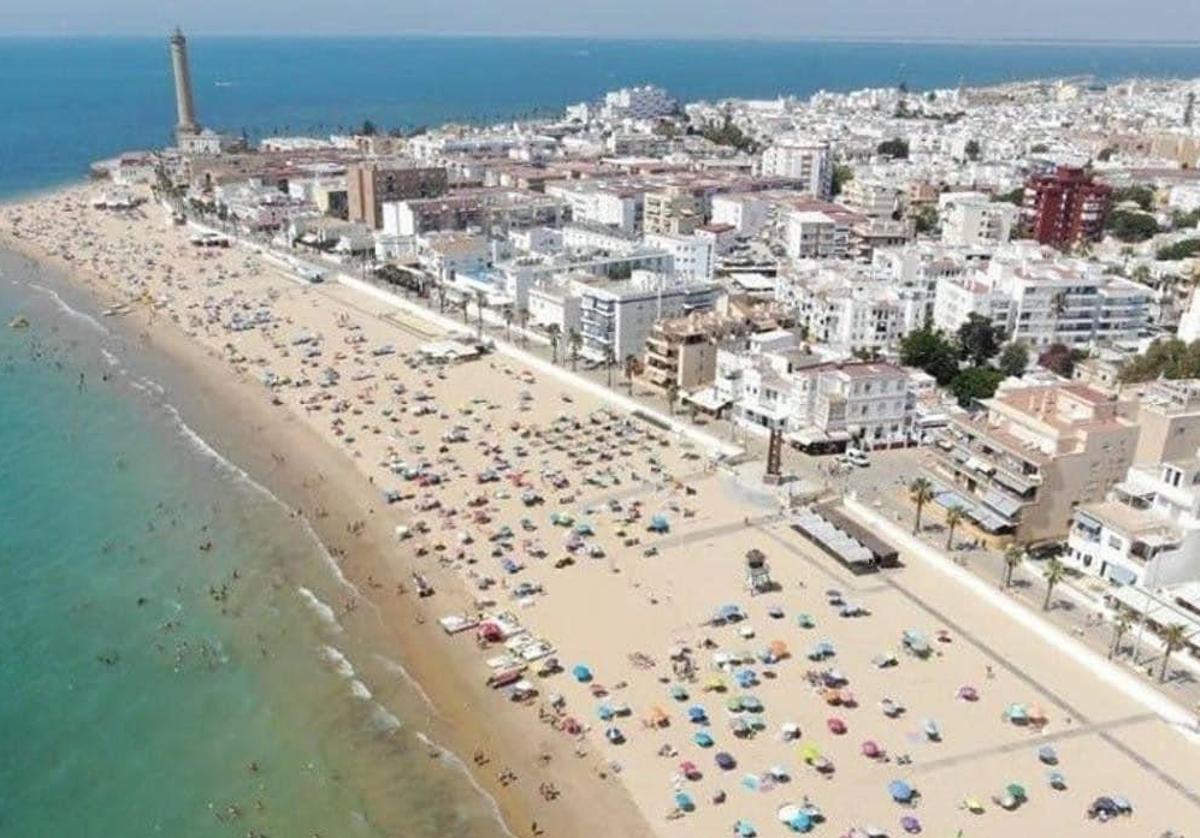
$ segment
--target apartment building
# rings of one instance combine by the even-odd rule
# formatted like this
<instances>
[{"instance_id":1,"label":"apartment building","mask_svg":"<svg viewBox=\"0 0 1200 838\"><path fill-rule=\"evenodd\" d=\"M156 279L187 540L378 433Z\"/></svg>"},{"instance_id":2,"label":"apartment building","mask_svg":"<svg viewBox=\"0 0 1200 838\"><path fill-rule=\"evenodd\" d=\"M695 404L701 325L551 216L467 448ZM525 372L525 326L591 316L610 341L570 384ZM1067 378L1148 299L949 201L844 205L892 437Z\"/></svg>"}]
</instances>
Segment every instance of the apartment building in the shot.
<instances>
[{"instance_id":1,"label":"apartment building","mask_svg":"<svg viewBox=\"0 0 1200 838\"><path fill-rule=\"evenodd\" d=\"M571 219L578 222L612 227L622 232L631 234L641 230L643 211L643 193L638 189L575 182L549 184L546 188L546 195L563 200L569 209Z\"/></svg>"},{"instance_id":2,"label":"apartment building","mask_svg":"<svg viewBox=\"0 0 1200 838\"><path fill-rule=\"evenodd\" d=\"M1008 243L1020 220L1020 208L1008 203L995 201L987 194L976 192L953 192L941 194L938 201L938 209L941 222L941 239L946 245L964 247L994 247Z\"/></svg>"},{"instance_id":3,"label":"apartment building","mask_svg":"<svg viewBox=\"0 0 1200 838\"><path fill-rule=\"evenodd\" d=\"M486 234L505 234L508 230L539 226L560 226L567 212L563 200L544 195L504 189L464 189L439 197L386 202L381 209L381 224L386 235L412 236L434 231L462 231L477 229Z\"/></svg>"},{"instance_id":4,"label":"apartment building","mask_svg":"<svg viewBox=\"0 0 1200 838\"><path fill-rule=\"evenodd\" d=\"M1022 341L1033 348L1059 342L1071 346L1086 346L1109 342L1135 342L1147 328L1154 295L1152 289L1123 278L1103 274L1098 266L1084 261L1050 257L1023 244L996 256L986 270L978 271L938 284L934 306L934 324L949 332L956 331L972 313L989 318L1011 340Z\"/></svg>"},{"instance_id":5,"label":"apartment building","mask_svg":"<svg viewBox=\"0 0 1200 838\"><path fill-rule=\"evenodd\" d=\"M640 357L655 323L664 318L683 316L713 309L720 288L712 283L697 283L680 281L663 274L657 274L646 271L634 271L630 280L600 283L579 287L580 330L582 337L582 354L591 360L603 362L611 358L621 360L631 355Z\"/></svg>"},{"instance_id":6,"label":"apartment building","mask_svg":"<svg viewBox=\"0 0 1200 838\"><path fill-rule=\"evenodd\" d=\"M987 532L1011 534L1021 543L1061 539L1067 534L1076 505L1101 502L1113 486L1122 480L1133 461L1138 437L1137 424L1125 417L1116 398L1080 384L1013 388L983 402L986 413L976 416L964 412L951 415L947 427L938 434L930 471L935 484L935 502L945 507L958 506Z\"/></svg>"},{"instance_id":7,"label":"apartment building","mask_svg":"<svg viewBox=\"0 0 1200 838\"><path fill-rule=\"evenodd\" d=\"M682 188L671 186L661 190L645 192L643 203L643 229L646 234L690 235L696 228L704 223L704 201L701 196Z\"/></svg>"},{"instance_id":8,"label":"apartment building","mask_svg":"<svg viewBox=\"0 0 1200 838\"><path fill-rule=\"evenodd\" d=\"M643 381L665 390L675 387L684 393L708 385L715 376L718 332L714 319L700 315L691 316L661 320L655 323L646 339L642 370Z\"/></svg>"},{"instance_id":9,"label":"apartment building","mask_svg":"<svg viewBox=\"0 0 1200 838\"><path fill-rule=\"evenodd\" d=\"M845 186L839 200L849 208L869 218L876 219L887 219L898 218L904 209L906 190L903 186L881 178L857 177L850 180Z\"/></svg>"},{"instance_id":10,"label":"apartment building","mask_svg":"<svg viewBox=\"0 0 1200 838\"><path fill-rule=\"evenodd\" d=\"M709 281L713 279L715 263L715 238L697 233L690 235L647 234L644 238L645 247L665 252L670 255L673 261L673 270L676 276L687 281Z\"/></svg>"},{"instance_id":11,"label":"apartment building","mask_svg":"<svg viewBox=\"0 0 1200 838\"><path fill-rule=\"evenodd\" d=\"M1095 181L1092 175L1080 168L1061 166L1052 173L1032 176L1026 183L1022 213L1022 220L1031 237L1040 243L1060 248L1069 248L1088 241L1098 241L1103 235L1103 229L1111 204L1111 186Z\"/></svg>"},{"instance_id":12,"label":"apartment building","mask_svg":"<svg viewBox=\"0 0 1200 838\"><path fill-rule=\"evenodd\" d=\"M750 237L755 236L765 227L768 221L768 212L767 201L759 194L732 193L712 196L711 221L715 224L728 224L733 226L738 235Z\"/></svg>"},{"instance_id":13,"label":"apartment building","mask_svg":"<svg viewBox=\"0 0 1200 838\"><path fill-rule=\"evenodd\" d=\"M384 226L383 205L387 202L432 198L442 195L446 191L448 183L446 170L441 167L423 166L411 161L390 161L386 163L358 163L347 166L346 183L348 220L366 224L376 230Z\"/></svg>"},{"instance_id":14,"label":"apartment building","mask_svg":"<svg viewBox=\"0 0 1200 838\"><path fill-rule=\"evenodd\" d=\"M816 199L827 200L832 196L833 164L831 150L827 143L792 136L779 138L763 152L760 162L760 172L765 177L781 177L799 181L798 189Z\"/></svg>"},{"instance_id":15,"label":"apartment building","mask_svg":"<svg viewBox=\"0 0 1200 838\"><path fill-rule=\"evenodd\" d=\"M1156 589L1185 582L1200 580L1200 457L1194 450L1189 456L1156 464L1133 466L1103 502L1083 504L1076 509L1072 519L1064 562L1082 572L1118 585L1137 585Z\"/></svg>"},{"instance_id":16,"label":"apartment building","mask_svg":"<svg viewBox=\"0 0 1200 838\"><path fill-rule=\"evenodd\" d=\"M835 205L826 210L797 210L787 213L784 234L784 245L788 256L794 259L817 258L846 258L851 252L851 228L862 218Z\"/></svg>"}]
</instances>

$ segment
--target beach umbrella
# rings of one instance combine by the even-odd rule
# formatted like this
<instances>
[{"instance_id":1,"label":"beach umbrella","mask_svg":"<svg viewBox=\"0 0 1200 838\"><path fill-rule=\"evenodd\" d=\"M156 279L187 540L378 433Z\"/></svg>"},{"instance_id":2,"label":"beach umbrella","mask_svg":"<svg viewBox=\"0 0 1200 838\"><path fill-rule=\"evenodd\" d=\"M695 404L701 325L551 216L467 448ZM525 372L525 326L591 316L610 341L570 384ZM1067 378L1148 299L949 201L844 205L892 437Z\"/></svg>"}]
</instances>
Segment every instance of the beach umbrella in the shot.
<instances>
[{"instance_id":1,"label":"beach umbrella","mask_svg":"<svg viewBox=\"0 0 1200 838\"><path fill-rule=\"evenodd\" d=\"M726 708L731 712L739 712L743 709L742 698L738 696L730 696L726 702Z\"/></svg>"},{"instance_id":2,"label":"beach umbrella","mask_svg":"<svg viewBox=\"0 0 1200 838\"><path fill-rule=\"evenodd\" d=\"M802 628L810 629L815 626L815 622L812 616L807 613L802 613L798 615L797 620L798 625Z\"/></svg>"},{"instance_id":3,"label":"beach umbrella","mask_svg":"<svg viewBox=\"0 0 1200 838\"><path fill-rule=\"evenodd\" d=\"M973 686L967 685L963 685L958 690L956 695L959 699L971 702L978 700L978 692Z\"/></svg>"},{"instance_id":4,"label":"beach umbrella","mask_svg":"<svg viewBox=\"0 0 1200 838\"><path fill-rule=\"evenodd\" d=\"M711 747L713 744L713 740L711 736L708 732L701 730L693 734L693 742L700 747L705 748Z\"/></svg>"},{"instance_id":5,"label":"beach umbrella","mask_svg":"<svg viewBox=\"0 0 1200 838\"><path fill-rule=\"evenodd\" d=\"M670 694L673 699L677 701L682 701L688 699L688 693L686 689L680 685L675 685L670 690Z\"/></svg>"},{"instance_id":6,"label":"beach umbrella","mask_svg":"<svg viewBox=\"0 0 1200 838\"><path fill-rule=\"evenodd\" d=\"M1132 812L1133 807L1129 800L1121 796L1113 795L1111 798L1114 804L1121 812L1125 813Z\"/></svg>"},{"instance_id":7,"label":"beach umbrella","mask_svg":"<svg viewBox=\"0 0 1200 838\"><path fill-rule=\"evenodd\" d=\"M745 717L745 720L750 727L759 730L765 729L765 722L763 716L758 714L751 714Z\"/></svg>"},{"instance_id":8,"label":"beach umbrella","mask_svg":"<svg viewBox=\"0 0 1200 838\"><path fill-rule=\"evenodd\" d=\"M706 709L698 705L694 705L688 709L688 716L690 721L694 723L703 723L707 718Z\"/></svg>"},{"instance_id":9,"label":"beach umbrella","mask_svg":"<svg viewBox=\"0 0 1200 838\"><path fill-rule=\"evenodd\" d=\"M756 828L749 822L742 820L738 820L735 825L736 832L739 838L754 838L757 834Z\"/></svg>"},{"instance_id":10,"label":"beach umbrella","mask_svg":"<svg viewBox=\"0 0 1200 838\"><path fill-rule=\"evenodd\" d=\"M838 717L831 717L827 719L827 726L830 731L836 735L840 735L845 733L847 729L844 720Z\"/></svg>"},{"instance_id":11,"label":"beach umbrella","mask_svg":"<svg viewBox=\"0 0 1200 838\"><path fill-rule=\"evenodd\" d=\"M983 804L976 798L972 797L966 797L962 802L962 807L974 814L982 814L984 810Z\"/></svg>"},{"instance_id":12,"label":"beach umbrella","mask_svg":"<svg viewBox=\"0 0 1200 838\"><path fill-rule=\"evenodd\" d=\"M680 763L680 772L689 779L697 778L700 773L697 766L692 761L685 761Z\"/></svg>"},{"instance_id":13,"label":"beach umbrella","mask_svg":"<svg viewBox=\"0 0 1200 838\"><path fill-rule=\"evenodd\" d=\"M777 810L777 817L779 821L786 824L796 817L801 814L801 809L794 804L790 804L781 805Z\"/></svg>"},{"instance_id":14,"label":"beach umbrella","mask_svg":"<svg viewBox=\"0 0 1200 838\"><path fill-rule=\"evenodd\" d=\"M747 789L753 791L759 791L761 786L761 781L760 777L754 774L745 774L741 781L742 786Z\"/></svg>"},{"instance_id":15,"label":"beach umbrella","mask_svg":"<svg viewBox=\"0 0 1200 838\"><path fill-rule=\"evenodd\" d=\"M608 727L605 732L606 739L613 744L619 744L625 740L622 731L616 727Z\"/></svg>"},{"instance_id":16,"label":"beach umbrella","mask_svg":"<svg viewBox=\"0 0 1200 838\"><path fill-rule=\"evenodd\" d=\"M1022 800L1026 799L1026 791L1024 787L1017 783L1010 783L1005 788L1005 792L1009 795L1018 800Z\"/></svg>"},{"instance_id":17,"label":"beach umbrella","mask_svg":"<svg viewBox=\"0 0 1200 838\"><path fill-rule=\"evenodd\" d=\"M821 758L821 754L818 748L814 744L803 745L800 752L802 760L807 763L813 763Z\"/></svg>"},{"instance_id":18,"label":"beach umbrella","mask_svg":"<svg viewBox=\"0 0 1200 838\"><path fill-rule=\"evenodd\" d=\"M583 664L578 664L573 667L572 672L573 676L578 682L583 683L590 681L593 678L592 673L589 667Z\"/></svg>"},{"instance_id":19,"label":"beach umbrella","mask_svg":"<svg viewBox=\"0 0 1200 838\"><path fill-rule=\"evenodd\" d=\"M865 740L861 746L861 751L864 756L874 759L879 758L883 755L884 751L877 743L872 740Z\"/></svg>"},{"instance_id":20,"label":"beach umbrella","mask_svg":"<svg viewBox=\"0 0 1200 838\"><path fill-rule=\"evenodd\" d=\"M704 688L710 691L722 691L726 689L726 683L723 677L713 675L706 680Z\"/></svg>"},{"instance_id":21,"label":"beach umbrella","mask_svg":"<svg viewBox=\"0 0 1200 838\"><path fill-rule=\"evenodd\" d=\"M688 812L693 811L695 807L694 801L692 799L689 795L683 792L678 792L674 795L674 799L676 807L683 811Z\"/></svg>"},{"instance_id":22,"label":"beach umbrella","mask_svg":"<svg viewBox=\"0 0 1200 838\"><path fill-rule=\"evenodd\" d=\"M1057 754L1054 748L1048 745L1044 745L1038 749L1037 755L1039 760L1044 763L1050 765L1057 764L1058 760Z\"/></svg>"},{"instance_id":23,"label":"beach umbrella","mask_svg":"<svg viewBox=\"0 0 1200 838\"><path fill-rule=\"evenodd\" d=\"M723 770L731 770L736 767L736 761L732 755L727 752L719 752L715 755L714 760L716 765Z\"/></svg>"},{"instance_id":24,"label":"beach umbrella","mask_svg":"<svg viewBox=\"0 0 1200 838\"><path fill-rule=\"evenodd\" d=\"M786 741L800 737L801 730L799 725L793 722L784 722L780 727L782 738Z\"/></svg>"},{"instance_id":25,"label":"beach umbrella","mask_svg":"<svg viewBox=\"0 0 1200 838\"><path fill-rule=\"evenodd\" d=\"M789 649L787 644L781 640L772 640L769 645L768 648L771 653L777 660L785 658L789 655Z\"/></svg>"},{"instance_id":26,"label":"beach umbrella","mask_svg":"<svg viewBox=\"0 0 1200 838\"><path fill-rule=\"evenodd\" d=\"M748 669L739 670L735 675L735 679L740 687L747 688L757 683L757 677L753 671Z\"/></svg>"},{"instance_id":27,"label":"beach umbrella","mask_svg":"<svg viewBox=\"0 0 1200 838\"><path fill-rule=\"evenodd\" d=\"M597 715L601 720L606 721L612 719L615 714L614 708L604 702L597 707Z\"/></svg>"},{"instance_id":28,"label":"beach umbrella","mask_svg":"<svg viewBox=\"0 0 1200 838\"><path fill-rule=\"evenodd\" d=\"M925 719L922 724L922 730L927 739L934 741L940 740L941 736L941 732L937 722L932 719Z\"/></svg>"},{"instance_id":29,"label":"beach umbrella","mask_svg":"<svg viewBox=\"0 0 1200 838\"><path fill-rule=\"evenodd\" d=\"M784 610L779 606L773 606L767 610L768 616L774 619L782 619L784 616Z\"/></svg>"},{"instance_id":30,"label":"beach umbrella","mask_svg":"<svg viewBox=\"0 0 1200 838\"><path fill-rule=\"evenodd\" d=\"M748 722L744 719L740 717L735 717L728 720L728 725L731 731L738 735L748 732L749 728Z\"/></svg>"},{"instance_id":31,"label":"beach umbrella","mask_svg":"<svg viewBox=\"0 0 1200 838\"><path fill-rule=\"evenodd\" d=\"M761 701L756 697L752 695L746 695L741 698L741 708L751 712L761 712L763 708Z\"/></svg>"},{"instance_id":32,"label":"beach umbrella","mask_svg":"<svg viewBox=\"0 0 1200 838\"><path fill-rule=\"evenodd\" d=\"M913 788L906 782L902 780L893 780L888 785L887 789L890 796L895 802L907 803L913 798L914 792Z\"/></svg>"},{"instance_id":33,"label":"beach umbrella","mask_svg":"<svg viewBox=\"0 0 1200 838\"><path fill-rule=\"evenodd\" d=\"M1047 776L1047 781L1050 786L1057 790L1063 790L1067 787L1065 777L1060 771L1050 771Z\"/></svg>"},{"instance_id":34,"label":"beach umbrella","mask_svg":"<svg viewBox=\"0 0 1200 838\"><path fill-rule=\"evenodd\" d=\"M906 832L914 834L921 832L922 827L920 822L916 817L909 815L901 817L900 822L902 827Z\"/></svg>"}]
</instances>

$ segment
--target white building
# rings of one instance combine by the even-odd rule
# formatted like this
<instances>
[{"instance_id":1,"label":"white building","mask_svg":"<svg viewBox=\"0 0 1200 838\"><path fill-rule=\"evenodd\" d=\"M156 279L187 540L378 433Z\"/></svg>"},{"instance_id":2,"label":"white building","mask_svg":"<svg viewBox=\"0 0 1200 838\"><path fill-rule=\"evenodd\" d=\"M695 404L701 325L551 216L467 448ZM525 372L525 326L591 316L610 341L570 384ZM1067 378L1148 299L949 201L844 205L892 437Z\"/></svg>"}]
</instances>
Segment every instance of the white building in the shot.
<instances>
[{"instance_id":1,"label":"white building","mask_svg":"<svg viewBox=\"0 0 1200 838\"><path fill-rule=\"evenodd\" d=\"M819 258L845 258L849 252L851 223L847 217L820 211L793 211L788 213L785 231L785 248L788 256L794 259Z\"/></svg>"},{"instance_id":2,"label":"white building","mask_svg":"<svg viewBox=\"0 0 1200 838\"><path fill-rule=\"evenodd\" d=\"M1002 330L1007 340L1021 341L1034 348L1056 343L1079 347L1106 342L1136 342L1148 325L1153 290L1127 279L1105 275L1096 264L1076 259L1065 259L1051 251L1024 244L998 254L987 268L939 283L934 306L934 325L950 333L958 330L972 312L988 318Z\"/></svg>"},{"instance_id":3,"label":"white building","mask_svg":"<svg viewBox=\"0 0 1200 838\"><path fill-rule=\"evenodd\" d=\"M1200 579L1200 457L1194 455L1184 460L1131 467L1124 480L1113 487L1106 501L1079 506L1072 519L1065 562L1081 571L1118 584L1159 588Z\"/></svg>"},{"instance_id":4,"label":"white building","mask_svg":"<svg viewBox=\"0 0 1200 838\"><path fill-rule=\"evenodd\" d=\"M891 181L880 178L855 177L846 184L843 192L839 199L849 207L871 218L895 218L904 209L906 192L904 188Z\"/></svg>"},{"instance_id":5,"label":"white building","mask_svg":"<svg viewBox=\"0 0 1200 838\"><path fill-rule=\"evenodd\" d=\"M613 227L625 233L635 233L640 227L643 202L643 193L634 189L623 189L584 183L553 183L547 185L545 194L563 199L570 208L572 220L582 222Z\"/></svg>"},{"instance_id":6,"label":"white building","mask_svg":"<svg viewBox=\"0 0 1200 838\"><path fill-rule=\"evenodd\" d=\"M672 256L675 275L683 280L695 282L706 282L712 280L714 274L715 244L713 238L701 235L678 236L662 234L649 234L644 237L644 242L647 247L666 252Z\"/></svg>"},{"instance_id":7,"label":"white building","mask_svg":"<svg viewBox=\"0 0 1200 838\"><path fill-rule=\"evenodd\" d=\"M739 235L750 237L755 236L761 231L768 221L768 203L759 196L753 193L714 194L711 204L711 222L715 224L728 224L733 226Z\"/></svg>"},{"instance_id":8,"label":"white building","mask_svg":"<svg viewBox=\"0 0 1200 838\"><path fill-rule=\"evenodd\" d=\"M816 198L827 200L832 196L833 164L828 143L816 142L797 137L781 137L763 152L760 164L761 174L766 177L782 177L801 181L800 190Z\"/></svg>"},{"instance_id":9,"label":"white building","mask_svg":"<svg viewBox=\"0 0 1200 838\"><path fill-rule=\"evenodd\" d=\"M611 357L619 361L631 355L642 357L646 339L656 321L713 309L719 288L711 283L680 282L665 275L635 270L632 279L625 281L579 286L582 353L592 360L603 361Z\"/></svg>"},{"instance_id":10,"label":"white building","mask_svg":"<svg viewBox=\"0 0 1200 838\"><path fill-rule=\"evenodd\" d=\"M1019 220L1020 208L1006 202L993 201L988 195L976 192L957 192L940 195L938 207L942 230L941 237L944 243L952 246L975 247L999 246L1010 241L1013 231Z\"/></svg>"},{"instance_id":11,"label":"white building","mask_svg":"<svg viewBox=\"0 0 1200 838\"><path fill-rule=\"evenodd\" d=\"M664 89L651 85L644 85L606 92L601 110L602 115L607 119L622 119L647 120L669 115L676 112L678 104Z\"/></svg>"}]
</instances>

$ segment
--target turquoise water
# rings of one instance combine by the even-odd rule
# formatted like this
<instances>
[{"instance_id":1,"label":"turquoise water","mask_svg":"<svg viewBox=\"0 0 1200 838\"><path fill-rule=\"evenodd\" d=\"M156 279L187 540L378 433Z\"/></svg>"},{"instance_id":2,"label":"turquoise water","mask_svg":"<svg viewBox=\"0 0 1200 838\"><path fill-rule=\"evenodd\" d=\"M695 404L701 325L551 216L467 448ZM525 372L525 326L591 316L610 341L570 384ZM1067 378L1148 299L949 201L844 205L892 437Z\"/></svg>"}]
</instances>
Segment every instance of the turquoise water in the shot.
<instances>
[{"instance_id":1,"label":"turquoise water","mask_svg":"<svg viewBox=\"0 0 1200 838\"><path fill-rule=\"evenodd\" d=\"M1200 48L1153 45L1060 45L608 40L529 38L196 38L191 39L192 67L199 118L208 125L253 136L279 132L327 134L370 118L383 127L435 125L451 120L494 120L549 110L628 84L658 83L684 99L791 94L905 83L916 89L1090 73L1100 78L1200 75ZM0 197L81 177L89 162L124 150L168 144L175 118L165 32L162 39L0 39Z\"/></svg>"},{"instance_id":2,"label":"turquoise water","mask_svg":"<svg viewBox=\"0 0 1200 838\"><path fill-rule=\"evenodd\" d=\"M0 255L0 579L0 833L8 838L52 836L482 836L502 834L490 804L448 760L432 760L418 734L425 707L398 672L379 666L387 652L363 634L339 627L338 607L350 594L307 529L261 489L191 436L169 405L170 381L160 369L149 378L105 325L69 313L52 297L53 283L41 276L33 288L23 262ZM28 330L6 327L18 311L31 321Z\"/></svg>"}]
</instances>

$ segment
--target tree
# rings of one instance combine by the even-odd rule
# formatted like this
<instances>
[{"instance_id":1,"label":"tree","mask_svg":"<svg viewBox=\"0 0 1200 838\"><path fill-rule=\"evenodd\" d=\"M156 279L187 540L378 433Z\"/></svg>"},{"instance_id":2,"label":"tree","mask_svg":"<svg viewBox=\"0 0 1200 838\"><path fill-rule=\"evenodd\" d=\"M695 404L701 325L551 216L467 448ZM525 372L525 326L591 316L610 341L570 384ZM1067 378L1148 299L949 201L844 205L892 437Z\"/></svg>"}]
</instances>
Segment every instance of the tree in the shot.
<instances>
[{"instance_id":1,"label":"tree","mask_svg":"<svg viewBox=\"0 0 1200 838\"><path fill-rule=\"evenodd\" d=\"M981 153L981 148L979 142L975 139L970 139L965 145L964 150L966 158L971 161L976 161L980 159Z\"/></svg>"},{"instance_id":2,"label":"tree","mask_svg":"<svg viewBox=\"0 0 1200 838\"><path fill-rule=\"evenodd\" d=\"M1115 146L1106 146L1100 150L1097 155L1097 162L1109 162L1118 150Z\"/></svg>"},{"instance_id":3,"label":"tree","mask_svg":"<svg viewBox=\"0 0 1200 838\"><path fill-rule=\"evenodd\" d=\"M1110 647L1108 657L1111 661L1119 650L1123 637L1133 628L1133 622L1127 614L1122 613L1118 616L1113 625L1113 641Z\"/></svg>"},{"instance_id":4,"label":"tree","mask_svg":"<svg viewBox=\"0 0 1200 838\"><path fill-rule=\"evenodd\" d=\"M607 386L611 389L613 386L613 371L616 365L616 356L611 346L606 352L605 359L605 364L607 380Z\"/></svg>"},{"instance_id":5,"label":"tree","mask_svg":"<svg viewBox=\"0 0 1200 838\"><path fill-rule=\"evenodd\" d=\"M1029 362L1029 352L1025 344L1019 341L1015 341L1007 344L1001 352L997 364L1001 371L1007 376L1020 377L1025 371Z\"/></svg>"},{"instance_id":6,"label":"tree","mask_svg":"<svg viewBox=\"0 0 1200 838\"><path fill-rule=\"evenodd\" d=\"M634 353L626 356L624 363L624 374L630 395L632 395L633 391L634 378L640 374L642 365L640 360Z\"/></svg>"},{"instance_id":7,"label":"tree","mask_svg":"<svg viewBox=\"0 0 1200 838\"><path fill-rule=\"evenodd\" d=\"M1117 209L1110 213L1105 223L1105 229L1118 240L1128 243L1136 243L1146 241L1160 232L1159 225L1153 216L1143 212Z\"/></svg>"},{"instance_id":8,"label":"tree","mask_svg":"<svg viewBox=\"0 0 1200 838\"><path fill-rule=\"evenodd\" d=\"M571 329L568 338L572 371L577 370L577 364L580 351L583 342L581 333L575 329Z\"/></svg>"},{"instance_id":9,"label":"tree","mask_svg":"<svg viewBox=\"0 0 1200 838\"><path fill-rule=\"evenodd\" d=\"M1047 562L1043 570L1043 574L1047 587L1042 609L1044 611L1049 609L1054 587L1066 576L1066 567L1056 558L1051 558Z\"/></svg>"},{"instance_id":10,"label":"tree","mask_svg":"<svg viewBox=\"0 0 1200 838\"><path fill-rule=\"evenodd\" d=\"M1074 349L1062 343L1052 343L1038 357L1038 364L1065 378L1071 378L1077 362L1086 358L1086 354L1083 350Z\"/></svg>"},{"instance_id":11,"label":"tree","mask_svg":"<svg viewBox=\"0 0 1200 838\"><path fill-rule=\"evenodd\" d=\"M976 401L992 397L1005 377L1004 373L992 367L972 367L959 372L950 383L949 388L961 407L969 407Z\"/></svg>"},{"instance_id":12,"label":"tree","mask_svg":"<svg viewBox=\"0 0 1200 838\"><path fill-rule=\"evenodd\" d=\"M940 331L926 326L907 334L901 341L901 361L904 365L921 369L935 378L939 385L945 386L957 375L959 368L959 354L958 347Z\"/></svg>"},{"instance_id":13,"label":"tree","mask_svg":"<svg viewBox=\"0 0 1200 838\"><path fill-rule=\"evenodd\" d=\"M958 342L964 358L970 360L977 366L982 366L998 353L1003 331L988 318L972 312L958 330Z\"/></svg>"},{"instance_id":14,"label":"tree","mask_svg":"<svg viewBox=\"0 0 1200 838\"><path fill-rule=\"evenodd\" d=\"M846 184L855 177L853 170L850 166L842 164L838 164L834 166L832 177L832 195L835 196L842 194Z\"/></svg>"},{"instance_id":15,"label":"tree","mask_svg":"<svg viewBox=\"0 0 1200 838\"><path fill-rule=\"evenodd\" d=\"M921 519L925 504L932 500L934 496L933 484L926 478L917 476L909 485L910 498L916 507L916 514L913 533L918 534L921 528Z\"/></svg>"},{"instance_id":16,"label":"tree","mask_svg":"<svg viewBox=\"0 0 1200 838\"><path fill-rule=\"evenodd\" d=\"M1149 211L1154 203L1154 190L1148 187L1140 185L1131 185L1131 186L1115 189L1112 194L1112 203L1116 205L1127 202L1134 203L1144 211Z\"/></svg>"},{"instance_id":17,"label":"tree","mask_svg":"<svg viewBox=\"0 0 1200 838\"><path fill-rule=\"evenodd\" d=\"M371 120L367 119L362 123L359 134L363 136L375 136L378 132L377 126Z\"/></svg>"},{"instance_id":18,"label":"tree","mask_svg":"<svg viewBox=\"0 0 1200 838\"><path fill-rule=\"evenodd\" d=\"M526 307L522 306L517 309L516 315L521 333L522 344L528 347L528 331L527 331L529 312Z\"/></svg>"},{"instance_id":19,"label":"tree","mask_svg":"<svg viewBox=\"0 0 1200 838\"><path fill-rule=\"evenodd\" d=\"M1160 633L1160 637L1165 646L1159 678L1160 682L1165 682L1170 659L1173 653L1184 647L1187 640L1187 631L1185 626L1181 624L1172 624L1165 627Z\"/></svg>"},{"instance_id":20,"label":"tree","mask_svg":"<svg viewBox=\"0 0 1200 838\"><path fill-rule=\"evenodd\" d=\"M1011 544L1006 547L1003 555L1004 565L1004 571L1002 587L1007 588L1011 587L1012 582L1015 570L1024 560L1025 553L1024 548L1016 544Z\"/></svg>"},{"instance_id":21,"label":"tree","mask_svg":"<svg viewBox=\"0 0 1200 838\"><path fill-rule=\"evenodd\" d=\"M1181 379L1200 377L1200 341L1187 344L1177 338L1159 339L1152 343L1143 354L1128 361L1121 369L1119 377L1122 382L1129 383L1153 380L1158 378Z\"/></svg>"},{"instance_id":22,"label":"tree","mask_svg":"<svg viewBox=\"0 0 1200 838\"><path fill-rule=\"evenodd\" d=\"M483 316L487 301L486 294L481 290L477 290L474 295L477 309L477 327L479 338L482 339L483 335L483 327L484 323Z\"/></svg>"},{"instance_id":23,"label":"tree","mask_svg":"<svg viewBox=\"0 0 1200 838\"><path fill-rule=\"evenodd\" d=\"M548 330L552 353L552 360L554 364L558 364L559 360L559 348L561 336L561 327L556 323L549 325Z\"/></svg>"},{"instance_id":24,"label":"tree","mask_svg":"<svg viewBox=\"0 0 1200 838\"><path fill-rule=\"evenodd\" d=\"M708 122L700 129L701 136L717 145L729 146L748 154L753 154L759 150L758 144L734 124L730 115L726 114L721 122Z\"/></svg>"},{"instance_id":25,"label":"tree","mask_svg":"<svg viewBox=\"0 0 1200 838\"><path fill-rule=\"evenodd\" d=\"M1004 202L1013 204L1019 206L1023 205L1024 199L1025 189L1022 185L1004 193L999 193L993 196L993 199L998 202Z\"/></svg>"},{"instance_id":26,"label":"tree","mask_svg":"<svg viewBox=\"0 0 1200 838\"><path fill-rule=\"evenodd\" d=\"M1157 251L1156 258L1162 261L1178 261L1200 255L1200 238L1189 238L1161 248Z\"/></svg>"},{"instance_id":27,"label":"tree","mask_svg":"<svg viewBox=\"0 0 1200 838\"><path fill-rule=\"evenodd\" d=\"M1044 143L1036 143L1030 147L1030 154L1046 154L1049 150L1049 146Z\"/></svg>"},{"instance_id":28,"label":"tree","mask_svg":"<svg viewBox=\"0 0 1200 838\"><path fill-rule=\"evenodd\" d=\"M960 507L955 506L948 509L945 518L947 529L947 536L946 547L947 551L953 551L953 540L955 531L960 524L965 520L966 516Z\"/></svg>"},{"instance_id":29,"label":"tree","mask_svg":"<svg viewBox=\"0 0 1200 838\"><path fill-rule=\"evenodd\" d=\"M909 145L907 141L901 138L893 138L879 143L877 147L877 152L881 155L887 156L893 159L907 159L909 155Z\"/></svg>"},{"instance_id":30,"label":"tree","mask_svg":"<svg viewBox=\"0 0 1200 838\"><path fill-rule=\"evenodd\" d=\"M932 205L926 205L919 208L915 213L913 217L915 226L915 231L919 234L930 234L934 233L938 230L939 220L938 209Z\"/></svg>"},{"instance_id":31,"label":"tree","mask_svg":"<svg viewBox=\"0 0 1200 838\"><path fill-rule=\"evenodd\" d=\"M671 415L675 414L675 407L679 399L680 389L678 382L673 378L668 381L666 387L668 404Z\"/></svg>"}]
</instances>

